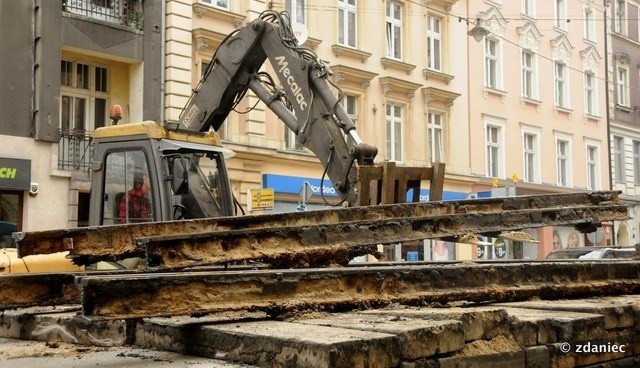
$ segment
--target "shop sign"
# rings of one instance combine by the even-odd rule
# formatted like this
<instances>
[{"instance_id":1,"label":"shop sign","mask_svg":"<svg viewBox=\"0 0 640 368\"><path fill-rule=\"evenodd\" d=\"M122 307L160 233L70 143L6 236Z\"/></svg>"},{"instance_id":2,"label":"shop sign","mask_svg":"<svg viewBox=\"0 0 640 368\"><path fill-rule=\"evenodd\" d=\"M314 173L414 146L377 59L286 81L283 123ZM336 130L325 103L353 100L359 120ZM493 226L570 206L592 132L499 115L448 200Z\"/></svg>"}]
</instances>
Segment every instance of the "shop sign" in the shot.
<instances>
[{"instance_id":1,"label":"shop sign","mask_svg":"<svg viewBox=\"0 0 640 368\"><path fill-rule=\"evenodd\" d=\"M476 245L476 253L477 259L484 259L485 254L486 250L486 246L484 245Z\"/></svg>"},{"instance_id":2,"label":"shop sign","mask_svg":"<svg viewBox=\"0 0 640 368\"><path fill-rule=\"evenodd\" d=\"M443 191L442 198L443 201L450 200L462 200L468 197L466 193L450 191ZM420 189L419 202L428 202L430 198L430 190L426 189ZM411 203L413 196L413 189L409 189L407 192L406 201Z\"/></svg>"},{"instance_id":3,"label":"shop sign","mask_svg":"<svg viewBox=\"0 0 640 368\"><path fill-rule=\"evenodd\" d=\"M507 255L507 251L505 241L502 239L498 238L494 243L494 253L495 257L499 259L503 259Z\"/></svg>"},{"instance_id":4,"label":"shop sign","mask_svg":"<svg viewBox=\"0 0 640 368\"><path fill-rule=\"evenodd\" d=\"M30 178L31 168L31 161L29 160L6 158L0 158L0 189L9 190L19 190L28 191L30 188L31 176Z\"/></svg>"},{"instance_id":5,"label":"shop sign","mask_svg":"<svg viewBox=\"0 0 640 368\"><path fill-rule=\"evenodd\" d=\"M249 189L248 191L250 202L249 200L248 207L249 211L256 210L270 210L274 208L274 192L273 188L263 188L259 189Z\"/></svg>"},{"instance_id":6,"label":"shop sign","mask_svg":"<svg viewBox=\"0 0 640 368\"><path fill-rule=\"evenodd\" d=\"M337 197L338 195L336 190L330 180L325 178L324 180L304 177L296 177L272 174L263 174L263 186L266 187L273 188L276 193L280 193L299 194L302 187L308 184L313 195L329 197Z\"/></svg>"}]
</instances>

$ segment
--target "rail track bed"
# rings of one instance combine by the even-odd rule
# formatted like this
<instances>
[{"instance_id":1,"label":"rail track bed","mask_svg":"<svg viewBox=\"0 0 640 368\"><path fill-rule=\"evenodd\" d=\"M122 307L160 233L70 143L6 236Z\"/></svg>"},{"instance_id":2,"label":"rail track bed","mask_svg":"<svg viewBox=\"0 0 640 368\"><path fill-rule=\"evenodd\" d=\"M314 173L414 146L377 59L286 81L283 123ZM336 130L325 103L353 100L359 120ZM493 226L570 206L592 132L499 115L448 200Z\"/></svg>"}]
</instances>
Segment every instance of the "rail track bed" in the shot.
<instances>
[{"instance_id":1,"label":"rail track bed","mask_svg":"<svg viewBox=\"0 0 640 368\"><path fill-rule=\"evenodd\" d=\"M551 262L467 262L370 265L353 267L295 270L219 270L206 268L179 272L135 272L59 274L34 274L0 277L0 292L5 303L0 321L0 337L48 341L58 341L102 347L116 346L167 351L212 358L212 364L241 364L266 367L483 367L489 365L500 367L564 367L596 365L606 362L615 366L634 366L640 354L640 261ZM598 352L580 352L588 342ZM9 297L10 290L23 297ZM30 301L27 294L39 295Z\"/></svg>"}]
</instances>

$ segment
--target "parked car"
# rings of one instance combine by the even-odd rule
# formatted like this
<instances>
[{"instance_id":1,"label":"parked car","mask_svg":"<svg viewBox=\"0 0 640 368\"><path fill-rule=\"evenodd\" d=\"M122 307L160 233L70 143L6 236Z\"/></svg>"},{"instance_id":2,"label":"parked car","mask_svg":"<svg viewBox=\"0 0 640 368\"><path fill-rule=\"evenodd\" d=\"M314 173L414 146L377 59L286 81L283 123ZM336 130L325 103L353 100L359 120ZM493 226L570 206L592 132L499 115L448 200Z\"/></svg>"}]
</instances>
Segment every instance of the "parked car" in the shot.
<instances>
[{"instance_id":1,"label":"parked car","mask_svg":"<svg viewBox=\"0 0 640 368\"><path fill-rule=\"evenodd\" d=\"M591 246L587 247L580 247L555 250L551 252L547 255L546 259L556 259L560 260L573 259L577 260L584 259L617 259L632 258L636 256L636 248L631 246L622 246L600 247Z\"/></svg>"}]
</instances>

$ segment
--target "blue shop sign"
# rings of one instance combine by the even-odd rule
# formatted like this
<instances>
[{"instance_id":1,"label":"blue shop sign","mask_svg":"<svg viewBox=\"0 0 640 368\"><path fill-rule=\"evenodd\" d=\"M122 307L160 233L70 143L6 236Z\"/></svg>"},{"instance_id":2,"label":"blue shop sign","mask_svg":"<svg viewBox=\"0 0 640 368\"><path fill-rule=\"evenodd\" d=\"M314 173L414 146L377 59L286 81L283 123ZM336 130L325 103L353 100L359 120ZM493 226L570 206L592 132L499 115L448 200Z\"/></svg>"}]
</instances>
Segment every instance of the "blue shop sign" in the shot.
<instances>
[{"instance_id":1,"label":"blue shop sign","mask_svg":"<svg viewBox=\"0 0 640 368\"><path fill-rule=\"evenodd\" d=\"M326 179L321 183L321 179L302 177L296 177L273 174L263 174L263 187L268 188L273 188L276 193L298 194L302 188L305 181L308 181L315 196L321 196L321 190L325 197L338 197L337 193L330 180ZM448 191L443 191L443 200L461 200L467 198L467 193ZM424 202L429 201L429 195L430 191L427 189L421 189L419 198L420 202ZM407 193L406 202L411 201L413 191L411 188Z\"/></svg>"},{"instance_id":2,"label":"blue shop sign","mask_svg":"<svg viewBox=\"0 0 640 368\"><path fill-rule=\"evenodd\" d=\"M450 191L443 191L442 199L443 201L452 200L462 200L468 198L466 193ZM425 202L429 201L430 190L426 189L420 189L419 200L421 202ZM412 201L413 195L413 189L409 189L407 193L406 200L408 202Z\"/></svg>"},{"instance_id":3,"label":"blue shop sign","mask_svg":"<svg viewBox=\"0 0 640 368\"><path fill-rule=\"evenodd\" d=\"M314 196L321 196L321 192L326 197L337 197L338 195L330 180L328 178L323 180L319 179L302 177L296 177L272 174L263 174L263 187L268 188L273 188L276 193L299 194L304 182L308 181L313 192Z\"/></svg>"}]
</instances>

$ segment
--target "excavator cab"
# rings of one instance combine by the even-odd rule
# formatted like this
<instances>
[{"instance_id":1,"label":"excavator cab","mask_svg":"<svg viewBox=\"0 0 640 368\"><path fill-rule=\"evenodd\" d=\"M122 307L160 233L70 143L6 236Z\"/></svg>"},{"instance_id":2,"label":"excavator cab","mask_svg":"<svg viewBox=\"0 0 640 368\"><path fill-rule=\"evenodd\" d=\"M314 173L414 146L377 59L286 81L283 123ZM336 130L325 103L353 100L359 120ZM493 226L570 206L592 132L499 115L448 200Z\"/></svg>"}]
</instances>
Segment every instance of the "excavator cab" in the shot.
<instances>
[{"instance_id":1,"label":"excavator cab","mask_svg":"<svg viewBox=\"0 0 640 368\"><path fill-rule=\"evenodd\" d=\"M147 122L116 125L97 129L94 135L94 153L90 215L90 225L107 225L230 216L235 214L234 202L227 175L225 162L233 153L229 150L222 148L216 132L200 133L171 131L155 122Z\"/></svg>"}]
</instances>

